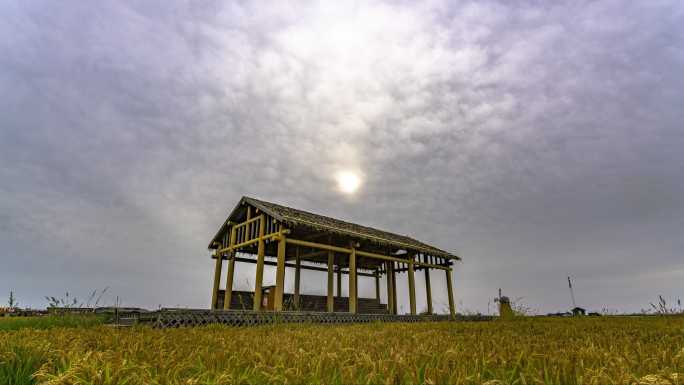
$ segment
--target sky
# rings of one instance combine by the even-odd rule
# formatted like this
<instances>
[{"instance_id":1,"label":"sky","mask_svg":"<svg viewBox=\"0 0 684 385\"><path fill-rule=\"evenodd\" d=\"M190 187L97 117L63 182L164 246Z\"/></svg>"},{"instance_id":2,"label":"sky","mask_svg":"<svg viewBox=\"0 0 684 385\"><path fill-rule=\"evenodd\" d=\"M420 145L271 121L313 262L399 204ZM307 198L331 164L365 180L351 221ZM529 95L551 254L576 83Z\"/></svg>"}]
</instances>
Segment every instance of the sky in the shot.
<instances>
[{"instance_id":1,"label":"sky","mask_svg":"<svg viewBox=\"0 0 684 385\"><path fill-rule=\"evenodd\" d=\"M21 306L45 307L45 296L75 296L83 300L94 290L108 289L101 303L154 308L161 306L208 308L213 274L207 243L241 197L246 195L411 236L463 257L453 268L457 312L493 312L498 289L535 313L565 311L572 306L566 278L572 276L577 304L593 311L637 312L662 296L671 304L684 295L684 5L679 1L514 1L340 2L40 1L24 0L0 2L0 303L13 290ZM432 283L436 310L446 309L445 276L435 273ZM303 293L324 294L324 274L304 274ZM245 290L253 286L254 266L239 264L235 289ZM339 190L335 177L343 171L357 176L361 183L353 194ZM405 273L399 277L400 307L408 312ZM425 307L422 273L416 275L419 310ZM361 279L361 296L373 296L373 281ZM287 271L286 291L291 291L293 271ZM267 267L265 284L274 281L274 271Z\"/></svg>"}]
</instances>

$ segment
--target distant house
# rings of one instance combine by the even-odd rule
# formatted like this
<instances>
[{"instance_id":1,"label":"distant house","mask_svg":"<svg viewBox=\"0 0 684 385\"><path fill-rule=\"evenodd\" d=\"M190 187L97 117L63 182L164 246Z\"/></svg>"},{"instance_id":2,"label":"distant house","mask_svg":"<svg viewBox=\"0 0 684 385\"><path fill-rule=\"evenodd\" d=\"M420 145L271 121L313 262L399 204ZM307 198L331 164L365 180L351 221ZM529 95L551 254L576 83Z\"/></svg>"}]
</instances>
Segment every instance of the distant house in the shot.
<instances>
[{"instance_id":1,"label":"distant house","mask_svg":"<svg viewBox=\"0 0 684 385\"><path fill-rule=\"evenodd\" d=\"M456 255L408 237L244 196L227 218L209 244L209 249L214 251L215 266L211 305L212 309L287 310L342 311L351 313L378 312L397 314L396 281L398 273L407 273L411 314L416 314L415 283L415 270L424 270L428 313L433 313L429 271L440 270L445 272L450 314L455 317L451 272L452 262L461 259ZM300 294L300 270L327 271L327 296L304 296ZM233 292L235 261L256 264L255 292ZM376 299L358 298L358 276L375 278ZM264 265L276 266L275 287L263 287ZM294 294L284 294L285 267L294 268ZM380 279L386 276L388 304L380 306ZM348 275L349 298L341 297L341 276ZM226 290L220 289L223 260L227 260ZM335 272L337 276L337 296L334 295Z\"/></svg>"},{"instance_id":2,"label":"distant house","mask_svg":"<svg viewBox=\"0 0 684 385\"><path fill-rule=\"evenodd\" d=\"M547 316L554 317L571 317L573 313L569 312L558 312L556 313L548 313Z\"/></svg>"},{"instance_id":3,"label":"distant house","mask_svg":"<svg viewBox=\"0 0 684 385\"><path fill-rule=\"evenodd\" d=\"M572 312L573 316L583 316L586 314L586 310L584 308L578 307L576 307L572 309Z\"/></svg>"},{"instance_id":4,"label":"distant house","mask_svg":"<svg viewBox=\"0 0 684 385\"><path fill-rule=\"evenodd\" d=\"M15 312L15 308L5 307L0 307L0 316L8 315Z\"/></svg>"}]
</instances>

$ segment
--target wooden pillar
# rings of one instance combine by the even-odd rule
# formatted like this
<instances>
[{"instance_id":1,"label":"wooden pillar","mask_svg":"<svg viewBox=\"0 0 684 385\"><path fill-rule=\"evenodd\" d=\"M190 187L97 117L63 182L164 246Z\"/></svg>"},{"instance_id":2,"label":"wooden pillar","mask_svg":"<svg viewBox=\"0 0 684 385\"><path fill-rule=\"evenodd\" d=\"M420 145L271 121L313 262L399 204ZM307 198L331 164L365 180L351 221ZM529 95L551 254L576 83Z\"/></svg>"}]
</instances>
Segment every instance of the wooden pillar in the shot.
<instances>
[{"instance_id":1,"label":"wooden pillar","mask_svg":"<svg viewBox=\"0 0 684 385\"><path fill-rule=\"evenodd\" d=\"M394 312L395 315L399 313L399 310L397 304L397 296L396 279L396 275L395 264L396 263L392 262L392 277L393 295L392 299Z\"/></svg>"},{"instance_id":2,"label":"wooden pillar","mask_svg":"<svg viewBox=\"0 0 684 385\"><path fill-rule=\"evenodd\" d=\"M232 290L234 277L235 263L235 257L236 253L232 250L229 255L228 266L227 270L226 283L226 287L224 295L224 301L223 310L229 310L231 305L232 297ZM229 247L232 247L235 243L235 238L236 234L234 226L231 229L229 241Z\"/></svg>"},{"instance_id":3,"label":"wooden pillar","mask_svg":"<svg viewBox=\"0 0 684 385\"><path fill-rule=\"evenodd\" d=\"M393 270L391 261L385 261L386 267L387 291L387 302L388 310L389 314L394 314L394 304L393 300L394 294L392 282L392 275L391 273Z\"/></svg>"},{"instance_id":4,"label":"wooden pillar","mask_svg":"<svg viewBox=\"0 0 684 385\"><path fill-rule=\"evenodd\" d=\"M220 282L220 278L222 266L222 256L218 252L218 248L214 253L214 257L216 258L215 265L214 280L213 285L212 296L211 309L217 309L217 305L218 297ZM220 244L218 247L221 248Z\"/></svg>"},{"instance_id":5,"label":"wooden pillar","mask_svg":"<svg viewBox=\"0 0 684 385\"><path fill-rule=\"evenodd\" d=\"M338 256L337 271L337 296L341 298L342 296L342 275L341 256Z\"/></svg>"},{"instance_id":6,"label":"wooden pillar","mask_svg":"<svg viewBox=\"0 0 684 385\"><path fill-rule=\"evenodd\" d=\"M359 277L358 272L355 272L356 278L355 286L356 300L357 307L358 307L358 303L359 291L358 286L359 288Z\"/></svg>"},{"instance_id":7,"label":"wooden pillar","mask_svg":"<svg viewBox=\"0 0 684 385\"><path fill-rule=\"evenodd\" d=\"M446 272L447 284L448 295L450 314L453 320L454 318L455 320L455 308L453 294L452 288L452 284L451 269L446 269L445 272Z\"/></svg>"},{"instance_id":8,"label":"wooden pillar","mask_svg":"<svg viewBox=\"0 0 684 385\"><path fill-rule=\"evenodd\" d=\"M353 314L357 313L357 287L356 254L354 246L350 245L351 252L349 255L349 312Z\"/></svg>"},{"instance_id":9,"label":"wooden pillar","mask_svg":"<svg viewBox=\"0 0 684 385\"><path fill-rule=\"evenodd\" d=\"M334 312L334 294L333 290L334 286L334 251L328 251L328 263L327 280L328 278L327 285L327 312Z\"/></svg>"},{"instance_id":10,"label":"wooden pillar","mask_svg":"<svg viewBox=\"0 0 684 385\"><path fill-rule=\"evenodd\" d=\"M299 247L296 247L295 252L295 270L294 293L294 305L296 310L300 310L300 288L301 266L300 251Z\"/></svg>"},{"instance_id":11,"label":"wooden pillar","mask_svg":"<svg viewBox=\"0 0 684 385\"><path fill-rule=\"evenodd\" d=\"M226 286L224 294L223 309L225 310L229 310L231 305L232 297L232 291L234 274L235 266L235 260L234 256L230 256L228 260L227 275Z\"/></svg>"},{"instance_id":12,"label":"wooden pillar","mask_svg":"<svg viewBox=\"0 0 684 385\"><path fill-rule=\"evenodd\" d=\"M416 308L415 287L415 283L414 266L413 259L411 259L408 264L408 281L409 289L410 311L410 315L416 315Z\"/></svg>"},{"instance_id":13,"label":"wooden pillar","mask_svg":"<svg viewBox=\"0 0 684 385\"><path fill-rule=\"evenodd\" d=\"M432 314L433 312L432 301L431 291L430 272L428 267L424 267L425 275L426 298L427 304L427 310L428 314Z\"/></svg>"},{"instance_id":14,"label":"wooden pillar","mask_svg":"<svg viewBox=\"0 0 684 385\"><path fill-rule=\"evenodd\" d=\"M257 258L256 269L255 284L254 301L253 310L256 311L261 310L262 300L263 275L264 267L265 243L263 238L265 229L265 216L262 214L259 219L259 238L257 250Z\"/></svg>"},{"instance_id":15,"label":"wooden pillar","mask_svg":"<svg viewBox=\"0 0 684 385\"><path fill-rule=\"evenodd\" d=\"M282 311L283 309L284 286L285 276L286 242L286 235L281 232L278 242L277 252L276 283L274 301L274 311Z\"/></svg>"},{"instance_id":16,"label":"wooden pillar","mask_svg":"<svg viewBox=\"0 0 684 385\"><path fill-rule=\"evenodd\" d=\"M379 272L377 268L375 271L375 281L376 299L378 302L380 302L380 283Z\"/></svg>"}]
</instances>

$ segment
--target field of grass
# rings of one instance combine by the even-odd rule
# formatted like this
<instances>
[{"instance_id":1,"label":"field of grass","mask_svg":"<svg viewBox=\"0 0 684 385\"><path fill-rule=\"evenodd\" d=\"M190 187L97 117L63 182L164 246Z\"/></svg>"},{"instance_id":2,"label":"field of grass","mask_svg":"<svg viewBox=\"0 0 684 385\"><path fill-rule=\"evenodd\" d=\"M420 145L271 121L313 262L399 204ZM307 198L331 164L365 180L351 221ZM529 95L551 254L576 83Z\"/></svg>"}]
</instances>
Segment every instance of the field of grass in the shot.
<instances>
[{"instance_id":1,"label":"field of grass","mask_svg":"<svg viewBox=\"0 0 684 385\"><path fill-rule=\"evenodd\" d=\"M0 317L0 331L18 330L23 328L40 329L46 329L58 327L87 327L102 324L104 319L99 316L91 315L93 316L52 316L30 317Z\"/></svg>"},{"instance_id":2,"label":"field of grass","mask_svg":"<svg viewBox=\"0 0 684 385\"><path fill-rule=\"evenodd\" d=\"M305 325L285 324L247 328L215 326L202 328L157 330L146 327L123 329L101 326L36 330L27 328L11 331L0 331L0 384L203 384L322 383L345 384L370 383L483 384L684 384L684 317L651 317L635 318L603 317L578 319L528 319L504 322L419 323L409 324Z\"/></svg>"}]
</instances>

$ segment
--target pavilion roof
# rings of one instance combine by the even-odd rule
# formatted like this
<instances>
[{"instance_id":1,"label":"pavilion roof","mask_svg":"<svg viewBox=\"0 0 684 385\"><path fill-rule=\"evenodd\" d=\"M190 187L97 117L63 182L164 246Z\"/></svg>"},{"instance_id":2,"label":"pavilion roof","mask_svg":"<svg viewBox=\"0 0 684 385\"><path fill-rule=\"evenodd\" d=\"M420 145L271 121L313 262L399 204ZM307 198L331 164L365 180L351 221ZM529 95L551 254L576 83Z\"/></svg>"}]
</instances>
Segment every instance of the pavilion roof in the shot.
<instances>
[{"instance_id":1,"label":"pavilion roof","mask_svg":"<svg viewBox=\"0 0 684 385\"><path fill-rule=\"evenodd\" d=\"M458 256L422 242L408 236L393 233L333 218L278 204L249 197L243 197L237 207L240 207L243 203L247 203L269 215L278 221L284 223L290 227L305 226L315 230L353 237L379 244L412 250L444 258L460 260ZM212 242L218 239L221 229Z\"/></svg>"}]
</instances>

